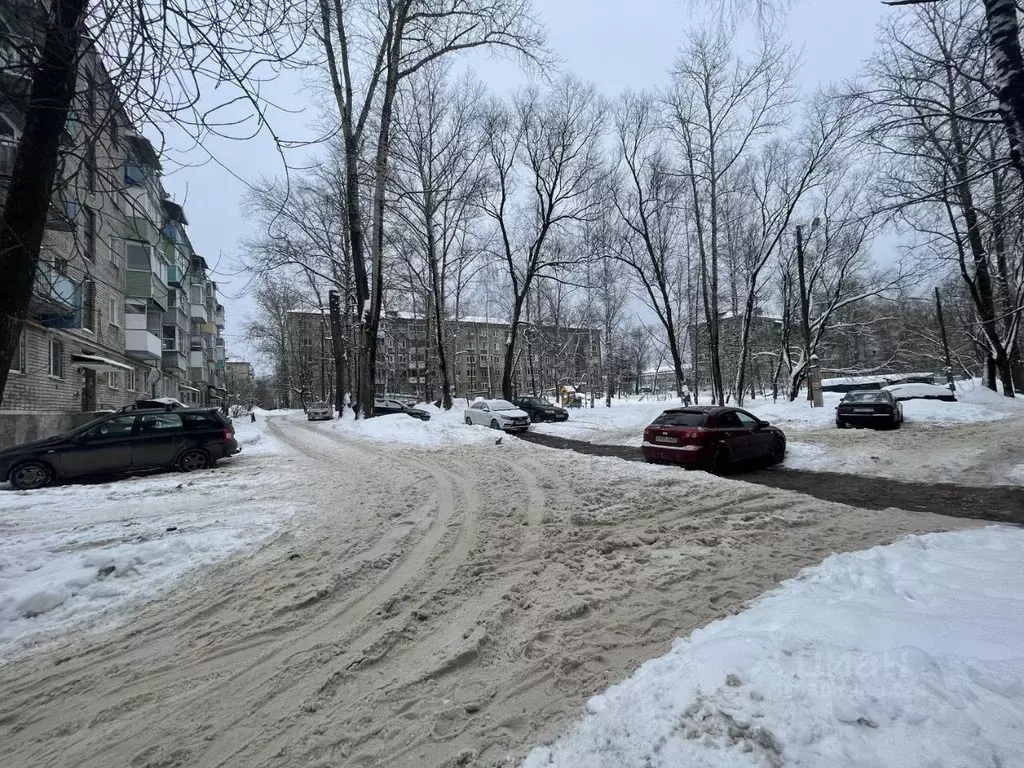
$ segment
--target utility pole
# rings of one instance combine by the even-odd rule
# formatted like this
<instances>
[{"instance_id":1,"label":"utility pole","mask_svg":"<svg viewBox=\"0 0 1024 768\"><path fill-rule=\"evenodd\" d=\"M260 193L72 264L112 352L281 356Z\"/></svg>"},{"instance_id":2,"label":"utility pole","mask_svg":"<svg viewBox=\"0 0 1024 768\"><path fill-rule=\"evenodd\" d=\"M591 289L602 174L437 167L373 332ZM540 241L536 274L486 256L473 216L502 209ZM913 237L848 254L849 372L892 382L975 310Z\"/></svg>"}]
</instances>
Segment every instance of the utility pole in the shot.
<instances>
[{"instance_id":1,"label":"utility pole","mask_svg":"<svg viewBox=\"0 0 1024 768\"><path fill-rule=\"evenodd\" d=\"M945 365L945 372L947 380L947 384L952 394L955 395L955 383L953 377L951 361L951 356L942 308L940 292L938 287L935 288L936 307L942 342L944 351Z\"/></svg>"}]
</instances>

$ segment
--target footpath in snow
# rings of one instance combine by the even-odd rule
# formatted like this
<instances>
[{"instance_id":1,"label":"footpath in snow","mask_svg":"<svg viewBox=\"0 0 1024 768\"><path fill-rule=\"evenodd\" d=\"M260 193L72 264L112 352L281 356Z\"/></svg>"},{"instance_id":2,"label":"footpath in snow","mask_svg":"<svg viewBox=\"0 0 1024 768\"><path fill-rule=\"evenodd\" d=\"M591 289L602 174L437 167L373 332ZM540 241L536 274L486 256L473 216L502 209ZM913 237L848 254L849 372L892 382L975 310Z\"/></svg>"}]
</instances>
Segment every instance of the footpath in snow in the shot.
<instances>
[{"instance_id":1,"label":"footpath in snow","mask_svg":"<svg viewBox=\"0 0 1024 768\"><path fill-rule=\"evenodd\" d=\"M738 615L720 620L676 642L669 654L644 664L631 678L588 701L588 715L554 744L531 751L522 768L617 768L621 766L686 766L697 768L798 765L855 768L989 768L1024 764L1024 529L993 528L914 536L889 546L833 556L788 581Z\"/></svg>"},{"instance_id":2,"label":"footpath in snow","mask_svg":"<svg viewBox=\"0 0 1024 768\"><path fill-rule=\"evenodd\" d=\"M198 567L246 551L276 531L292 512L288 506L266 498L264 488L275 480L278 445L264 433L265 421L262 413L254 425L246 417L235 420L236 434L244 452L220 463L216 469L188 475L171 472L99 483L68 485L19 493L0 483L0 666L18 651L60 639L72 630L105 629L123 620L138 603L152 597L177 578Z\"/></svg>"}]
</instances>

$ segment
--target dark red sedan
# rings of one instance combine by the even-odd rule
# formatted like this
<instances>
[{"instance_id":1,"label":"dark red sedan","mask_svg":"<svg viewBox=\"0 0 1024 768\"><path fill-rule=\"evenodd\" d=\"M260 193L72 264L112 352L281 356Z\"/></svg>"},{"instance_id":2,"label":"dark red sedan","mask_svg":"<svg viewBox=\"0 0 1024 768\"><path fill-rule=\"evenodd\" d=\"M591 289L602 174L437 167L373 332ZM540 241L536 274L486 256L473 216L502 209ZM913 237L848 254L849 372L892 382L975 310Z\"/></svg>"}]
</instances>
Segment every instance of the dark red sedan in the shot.
<instances>
[{"instance_id":1,"label":"dark red sedan","mask_svg":"<svg viewBox=\"0 0 1024 768\"><path fill-rule=\"evenodd\" d=\"M676 464L723 473L729 471L734 465L756 461L778 464L784 460L786 448L786 438L781 430L739 408L715 406L686 406L665 411L645 429L642 453L647 462Z\"/></svg>"}]
</instances>

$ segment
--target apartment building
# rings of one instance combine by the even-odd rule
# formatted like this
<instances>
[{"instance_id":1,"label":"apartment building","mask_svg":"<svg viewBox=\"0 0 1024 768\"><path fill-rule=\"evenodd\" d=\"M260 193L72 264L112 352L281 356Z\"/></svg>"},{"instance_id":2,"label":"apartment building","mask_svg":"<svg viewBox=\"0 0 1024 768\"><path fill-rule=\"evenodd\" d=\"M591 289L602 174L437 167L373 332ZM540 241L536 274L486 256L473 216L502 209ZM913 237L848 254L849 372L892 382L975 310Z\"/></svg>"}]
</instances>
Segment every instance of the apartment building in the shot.
<instances>
[{"instance_id":1,"label":"apartment building","mask_svg":"<svg viewBox=\"0 0 1024 768\"><path fill-rule=\"evenodd\" d=\"M524 326L520 330L513 376L514 386L518 392L551 391L567 382L583 392L599 378L601 359L600 332L589 328L544 326L535 328ZM376 376L376 392L420 397L439 396L441 380L434 332L424 316L400 312L388 314L381 323ZM499 395L501 390L505 343L511 328L509 323L482 317L464 317L445 322L450 381L457 395ZM292 392L306 392L309 398L330 398L334 385L333 345L328 316L318 310L293 310L288 313L286 370Z\"/></svg>"},{"instance_id":2,"label":"apartment building","mask_svg":"<svg viewBox=\"0 0 1024 768\"><path fill-rule=\"evenodd\" d=\"M62 168L45 234L29 312L0 408L0 446L72 427L98 411L116 409L142 397L172 396L194 403L216 403L223 390L223 311L202 259L192 253L184 211L167 197L160 180L160 159L152 144L129 123L97 56L86 53L80 66L75 105L65 127ZM26 70L1 64L24 59L33 5L26 5L15 19L6 6L0 12L0 198L6 193L27 99ZM202 323L196 326L188 296L196 283L203 300ZM197 368L192 368L190 352L199 342L201 354Z\"/></svg>"}]
</instances>

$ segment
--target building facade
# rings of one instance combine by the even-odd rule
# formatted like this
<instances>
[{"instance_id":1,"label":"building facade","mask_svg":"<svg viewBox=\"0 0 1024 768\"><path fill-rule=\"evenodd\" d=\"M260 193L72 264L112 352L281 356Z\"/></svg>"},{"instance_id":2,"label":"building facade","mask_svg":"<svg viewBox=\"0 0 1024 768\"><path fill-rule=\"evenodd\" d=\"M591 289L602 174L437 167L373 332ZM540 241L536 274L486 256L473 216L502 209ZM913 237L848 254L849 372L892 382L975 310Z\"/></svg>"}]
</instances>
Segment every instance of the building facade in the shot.
<instances>
[{"instance_id":1,"label":"building facade","mask_svg":"<svg viewBox=\"0 0 1024 768\"><path fill-rule=\"evenodd\" d=\"M185 230L188 223L181 207L170 201L161 184L159 158L151 143L129 123L97 56L87 53L80 64L74 109L65 128L62 168L44 237L35 284L16 355L0 407L0 446L70 428L99 411L114 410L143 397L170 396L192 403L217 404L223 392L223 310L204 261L193 252ZM0 197L6 194L27 97L24 76L15 69L0 67ZM13 20L5 7L0 18L0 62L24 51L31 29L18 30L30 13ZM196 286L203 308L197 317L190 300Z\"/></svg>"},{"instance_id":2,"label":"building facade","mask_svg":"<svg viewBox=\"0 0 1024 768\"><path fill-rule=\"evenodd\" d=\"M601 332L589 328L543 326L539 327L521 326L512 378L515 392L553 392L566 383L585 393L593 386L600 388L601 358ZM376 374L377 393L436 399L440 397L441 379L434 330L424 316L394 312L381 321ZM446 346L449 380L456 396L500 396L506 342L511 329L510 323L479 317L467 317L445 321ZM335 370L328 314L317 310L291 310L287 320L287 361L283 367L290 381L288 388L302 399L332 399Z\"/></svg>"}]
</instances>

